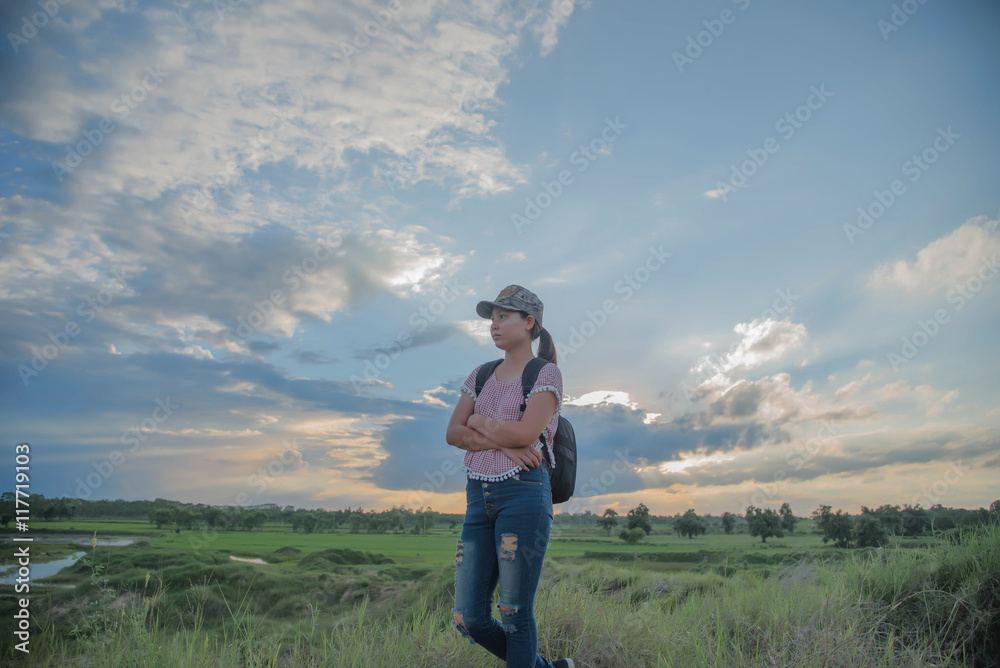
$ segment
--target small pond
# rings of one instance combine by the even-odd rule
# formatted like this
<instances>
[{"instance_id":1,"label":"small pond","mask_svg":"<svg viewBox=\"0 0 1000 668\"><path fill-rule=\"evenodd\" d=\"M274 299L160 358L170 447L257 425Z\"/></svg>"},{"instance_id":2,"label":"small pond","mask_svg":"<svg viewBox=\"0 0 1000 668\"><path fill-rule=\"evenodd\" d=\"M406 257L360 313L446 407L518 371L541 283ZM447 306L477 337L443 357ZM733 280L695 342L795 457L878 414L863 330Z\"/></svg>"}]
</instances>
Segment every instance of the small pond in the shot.
<instances>
[{"instance_id":1,"label":"small pond","mask_svg":"<svg viewBox=\"0 0 1000 668\"><path fill-rule=\"evenodd\" d=\"M30 567L30 583L33 584L42 579L56 574L64 568L73 565L75 561L87 553L81 550L66 558L40 563L34 561L35 557L33 555ZM19 566L16 564L12 566L5 566L0 569L0 585L15 585L18 575Z\"/></svg>"}]
</instances>

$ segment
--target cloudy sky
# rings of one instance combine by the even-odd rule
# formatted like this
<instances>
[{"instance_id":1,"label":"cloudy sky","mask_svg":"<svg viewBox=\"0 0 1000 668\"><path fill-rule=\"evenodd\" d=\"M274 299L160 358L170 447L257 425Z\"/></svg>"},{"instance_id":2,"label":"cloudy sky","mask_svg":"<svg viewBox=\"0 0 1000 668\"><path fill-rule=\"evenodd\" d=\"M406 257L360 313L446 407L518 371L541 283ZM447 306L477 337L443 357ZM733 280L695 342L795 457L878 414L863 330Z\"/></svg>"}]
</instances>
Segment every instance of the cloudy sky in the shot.
<instances>
[{"instance_id":1,"label":"cloudy sky","mask_svg":"<svg viewBox=\"0 0 1000 668\"><path fill-rule=\"evenodd\" d=\"M462 511L461 453L444 442L445 427L462 382L478 363L498 357L473 306L513 282L530 287L545 301L545 324L556 340L566 389L562 412L576 425L582 461L574 510L647 505L656 513L733 511L788 502L802 516L822 503L851 510L888 503L980 507L996 499L1000 446L997 328L1000 323L1000 127L1000 7L990 0L812 3L747 0L692 2L356 0L77 1L4 2L0 11L0 421L12 471L15 443L31 443L31 491L49 496L175 500L221 504L277 503L316 508L420 506Z\"/></svg>"}]
</instances>

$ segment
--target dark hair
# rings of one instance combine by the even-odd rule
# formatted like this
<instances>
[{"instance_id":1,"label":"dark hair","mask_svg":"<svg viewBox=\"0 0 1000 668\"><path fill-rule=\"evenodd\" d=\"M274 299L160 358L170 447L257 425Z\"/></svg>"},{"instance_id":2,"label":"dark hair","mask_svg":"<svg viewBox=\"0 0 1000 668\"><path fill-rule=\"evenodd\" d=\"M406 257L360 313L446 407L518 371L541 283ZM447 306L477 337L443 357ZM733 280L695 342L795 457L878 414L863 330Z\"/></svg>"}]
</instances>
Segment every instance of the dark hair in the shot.
<instances>
[{"instance_id":1,"label":"dark hair","mask_svg":"<svg viewBox=\"0 0 1000 668\"><path fill-rule=\"evenodd\" d=\"M530 334L532 340L540 339L537 357L540 357L554 364L557 364L557 354L553 339L548 331L542 327L536 318ZM522 318L525 318L529 316L528 312L521 311Z\"/></svg>"}]
</instances>

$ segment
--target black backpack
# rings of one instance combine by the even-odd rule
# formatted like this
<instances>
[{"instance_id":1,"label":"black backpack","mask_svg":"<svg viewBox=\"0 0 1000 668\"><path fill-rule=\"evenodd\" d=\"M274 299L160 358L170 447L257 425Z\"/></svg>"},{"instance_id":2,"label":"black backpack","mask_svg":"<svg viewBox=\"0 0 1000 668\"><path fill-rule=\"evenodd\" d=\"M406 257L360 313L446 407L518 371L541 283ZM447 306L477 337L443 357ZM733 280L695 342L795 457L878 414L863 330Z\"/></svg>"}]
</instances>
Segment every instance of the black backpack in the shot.
<instances>
[{"instance_id":1,"label":"black backpack","mask_svg":"<svg viewBox=\"0 0 1000 668\"><path fill-rule=\"evenodd\" d=\"M555 467L543 454L543 459L550 473L552 498L553 504L563 503L573 496L575 488L577 461L575 432L570 422L560 415L557 429L551 449L555 454ZM544 358L534 357L524 368L521 379L523 399L520 410L524 412L528 398L540 371L548 362ZM503 360L499 359L482 365L476 377L476 397L480 394L484 385L495 369ZM547 445L544 430L540 437L542 444Z\"/></svg>"}]
</instances>

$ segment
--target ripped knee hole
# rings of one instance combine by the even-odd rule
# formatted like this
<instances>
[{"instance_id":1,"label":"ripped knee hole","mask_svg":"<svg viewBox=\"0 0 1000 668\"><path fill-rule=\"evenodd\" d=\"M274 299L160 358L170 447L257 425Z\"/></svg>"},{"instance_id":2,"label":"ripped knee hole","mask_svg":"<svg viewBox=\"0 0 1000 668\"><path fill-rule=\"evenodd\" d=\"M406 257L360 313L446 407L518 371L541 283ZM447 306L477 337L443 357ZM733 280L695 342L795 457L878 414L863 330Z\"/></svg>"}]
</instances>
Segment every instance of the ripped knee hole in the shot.
<instances>
[{"instance_id":1,"label":"ripped knee hole","mask_svg":"<svg viewBox=\"0 0 1000 668\"><path fill-rule=\"evenodd\" d=\"M509 561L513 561L518 547L518 538L516 534L503 534L501 537L500 554L500 558Z\"/></svg>"}]
</instances>

